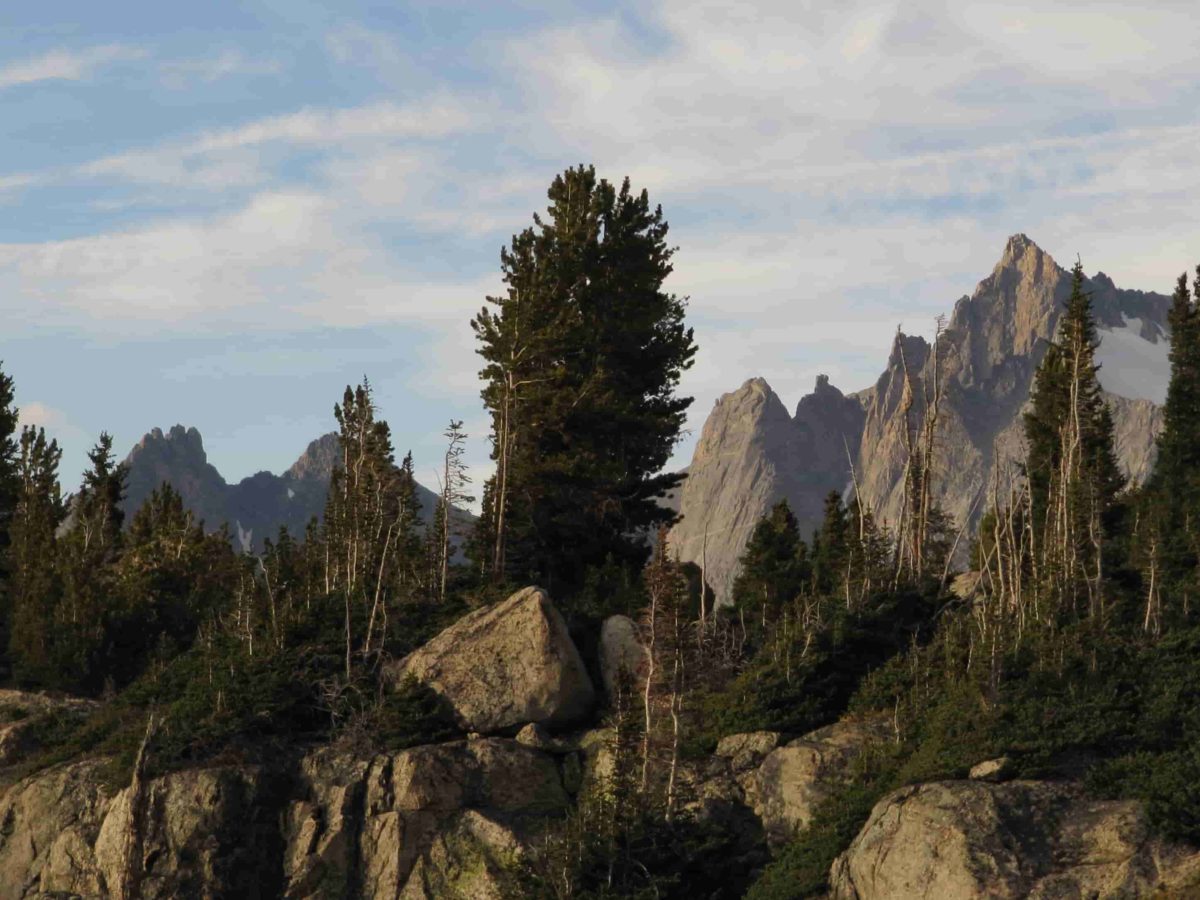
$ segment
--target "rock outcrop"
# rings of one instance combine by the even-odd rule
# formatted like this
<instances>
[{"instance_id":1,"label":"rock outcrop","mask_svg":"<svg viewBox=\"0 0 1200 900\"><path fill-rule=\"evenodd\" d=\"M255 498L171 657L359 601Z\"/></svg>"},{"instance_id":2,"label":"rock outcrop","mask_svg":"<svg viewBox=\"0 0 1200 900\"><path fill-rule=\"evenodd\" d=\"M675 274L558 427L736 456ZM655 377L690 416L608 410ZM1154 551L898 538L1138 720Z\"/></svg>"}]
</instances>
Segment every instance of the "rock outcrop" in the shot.
<instances>
[{"instance_id":1,"label":"rock outcrop","mask_svg":"<svg viewBox=\"0 0 1200 900\"><path fill-rule=\"evenodd\" d=\"M561 727L579 720L589 712L594 701L594 690L583 662L562 619L544 590L529 586L500 603L470 613L393 667L391 674L396 684L411 675L447 700L461 726L468 731L489 734L512 731L529 722Z\"/></svg>"},{"instance_id":2,"label":"rock outcrop","mask_svg":"<svg viewBox=\"0 0 1200 900\"><path fill-rule=\"evenodd\" d=\"M153 781L132 827L128 789L114 792L106 784L103 760L89 760L48 770L9 786L0 802L0 881L6 897L61 896L108 897L133 866L137 867L137 896L148 899L188 896L270 896L278 838L277 812L258 768L223 767L186 771ZM137 843L129 844L130 827L136 828Z\"/></svg>"},{"instance_id":3,"label":"rock outcrop","mask_svg":"<svg viewBox=\"0 0 1200 900\"><path fill-rule=\"evenodd\" d=\"M1100 801L1088 799L1076 785L1025 781L994 784L978 781L948 781L903 788L881 800L848 850L835 861L831 873L832 897L842 900L899 900L934 897L961 900L976 898L1117 898L1149 896L1160 890L1163 896L1180 896L1177 890L1200 875L1200 852L1151 838L1140 805L1133 801Z\"/></svg>"},{"instance_id":4,"label":"rock outcrop","mask_svg":"<svg viewBox=\"0 0 1200 900\"><path fill-rule=\"evenodd\" d=\"M455 883L467 897L492 898L505 860L520 852L524 840L545 817L563 812L568 802L557 759L511 740L494 738L420 747L363 761L324 751L305 759L301 767L308 797L291 802L286 814L287 897L335 897L359 889L363 896L440 897L439 887Z\"/></svg>"},{"instance_id":5,"label":"rock outcrop","mask_svg":"<svg viewBox=\"0 0 1200 900\"><path fill-rule=\"evenodd\" d=\"M921 414L925 386L933 384L934 348L923 337L898 334L885 368L875 384L855 394L843 395L822 376L791 417L765 380L752 379L718 401L703 427L680 499L681 520L671 530L672 545L683 560L700 565L719 602L728 602L740 554L755 524L774 502L786 498L806 536L819 525L823 499L831 490L850 496L853 464L862 494L882 524L898 521L906 455L901 411L906 367L915 392L914 419ZM938 381L945 386L937 441L941 455L934 483L940 504L958 523L978 521L995 462L1006 468L1022 456L1023 419L1035 371L1055 333L1070 287L1070 275L1025 235L1013 235L991 275L958 301L937 348ZM1161 294L1119 289L1101 272L1088 281L1101 340L1099 377L1113 410L1118 456L1133 480L1144 480L1153 465L1155 437L1162 424L1156 404L1165 396L1168 298Z\"/></svg>"},{"instance_id":6,"label":"rock outcrop","mask_svg":"<svg viewBox=\"0 0 1200 900\"><path fill-rule=\"evenodd\" d=\"M635 680L643 679L648 660L646 648L641 641L637 625L629 616L613 615L602 622L599 645L599 657L601 677L606 694L611 697L622 674Z\"/></svg>"},{"instance_id":7,"label":"rock outcrop","mask_svg":"<svg viewBox=\"0 0 1200 900\"><path fill-rule=\"evenodd\" d=\"M0 882L11 897L29 897L56 892L87 896L103 896L107 889L106 876L97 863L93 849L114 792L104 786L102 775L103 760L87 760L72 765L62 766L21 781L7 788L0 800Z\"/></svg>"},{"instance_id":8,"label":"rock outcrop","mask_svg":"<svg viewBox=\"0 0 1200 900\"><path fill-rule=\"evenodd\" d=\"M888 739L890 726L884 717L847 719L806 735L772 751L764 758L753 778L753 803L769 838L777 844L785 841L810 823L817 808L832 792L857 758L872 745Z\"/></svg>"},{"instance_id":9,"label":"rock outcrop","mask_svg":"<svg viewBox=\"0 0 1200 900\"><path fill-rule=\"evenodd\" d=\"M177 772L149 781L134 810L130 788L115 791L106 786L104 759L50 768L7 787L0 800L0 897L110 897L132 872L137 896L150 900L185 897L337 898L347 896L430 898L457 896L497 900L507 866L550 819L563 813L569 802L557 757L506 739L484 739L426 746L362 759L327 748L303 758L293 776L283 764L269 772L258 766L228 765Z\"/></svg>"},{"instance_id":10,"label":"rock outcrop","mask_svg":"<svg viewBox=\"0 0 1200 900\"><path fill-rule=\"evenodd\" d=\"M45 694L7 689L0 691L0 767L15 764L39 748L37 735L40 724L47 717L54 717L62 721L81 720L93 711L98 704L91 700L69 697L52 697Z\"/></svg>"},{"instance_id":11,"label":"rock outcrop","mask_svg":"<svg viewBox=\"0 0 1200 900\"><path fill-rule=\"evenodd\" d=\"M525 846L520 836L504 822L476 810L465 810L455 816L442 828L416 863L400 895L401 900L444 900L448 898L471 898L475 900L499 900L512 894L505 889L512 886L511 865L524 854Z\"/></svg>"}]
</instances>

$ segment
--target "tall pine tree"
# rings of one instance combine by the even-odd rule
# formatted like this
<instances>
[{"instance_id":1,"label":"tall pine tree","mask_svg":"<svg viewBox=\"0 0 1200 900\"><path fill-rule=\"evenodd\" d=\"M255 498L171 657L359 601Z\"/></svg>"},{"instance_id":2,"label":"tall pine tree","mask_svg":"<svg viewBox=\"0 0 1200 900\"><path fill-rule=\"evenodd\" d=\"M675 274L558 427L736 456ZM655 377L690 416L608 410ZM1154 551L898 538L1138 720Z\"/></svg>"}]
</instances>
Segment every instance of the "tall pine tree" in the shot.
<instances>
[{"instance_id":1,"label":"tall pine tree","mask_svg":"<svg viewBox=\"0 0 1200 900\"><path fill-rule=\"evenodd\" d=\"M8 548L10 543L10 531L20 489L19 464L19 448L17 438L18 411L14 401L15 397L13 380L0 368L0 657L8 645L9 626L11 619Z\"/></svg>"},{"instance_id":2,"label":"tall pine tree","mask_svg":"<svg viewBox=\"0 0 1200 900\"><path fill-rule=\"evenodd\" d=\"M410 458L406 458L404 468L396 467L389 426L377 417L369 382L355 388L346 387L343 399L334 411L339 427L339 459L331 478L322 530L326 592L339 595L343 603L344 663L347 678L351 677L355 649L365 657L383 648L389 605L411 587L414 560L408 555L413 551L418 508Z\"/></svg>"},{"instance_id":3,"label":"tall pine tree","mask_svg":"<svg viewBox=\"0 0 1200 900\"><path fill-rule=\"evenodd\" d=\"M1189 609L1200 586L1196 580L1200 566L1200 308L1184 273L1178 279L1169 314L1171 378L1163 411L1164 427L1158 438L1156 466L1142 494L1142 563L1150 595L1146 611L1147 628L1161 616L1160 599L1163 588L1176 602L1179 610ZM1200 290L1200 266L1194 286Z\"/></svg>"},{"instance_id":4,"label":"tall pine tree","mask_svg":"<svg viewBox=\"0 0 1200 900\"><path fill-rule=\"evenodd\" d=\"M806 546L801 538L797 521L786 501L781 500L757 523L740 559L740 571L733 585L733 598L738 607L756 613L762 622L777 617L781 611L807 588L812 577Z\"/></svg>"},{"instance_id":5,"label":"tall pine tree","mask_svg":"<svg viewBox=\"0 0 1200 900\"><path fill-rule=\"evenodd\" d=\"M55 440L47 440L44 429L27 427L21 433L18 462L18 495L10 531L11 543L9 550L12 619L9 647L14 676L21 682L44 683L53 674L52 661L55 610L58 604L60 591L56 568L56 532L66 513L58 481L58 466L62 454Z\"/></svg>"},{"instance_id":6,"label":"tall pine tree","mask_svg":"<svg viewBox=\"0 0 1200 900\"><path fill-rule=\"evenodd\" d=\"M119 556L122 538L121 529L124 516L120 504L124 497L127 470L125 465L116 463L112 450L112 437L107 433L102 433L97 444L88 454L92 466L84 473L80 490L71 503L69 527L58 542L57 566L60 573L62 594L55 616L56 626L51 644L50 663L60 687L82 690L97 689L104 674L101 659L106 623L115 595L115 564Z\"/></svg>"},{"instance_id":7,"label":"tall pine tree","mask_svg":"<svg viewBox=\"0 0 1200 900\"><path fill-rule=\"evenodd\" d=\"M630 535L651 533L672 518L655 500L679 482L679 475L660 474L679 435L691 399L676 396L677 383L696 352L692 331L684 325L685 300L663 291L674 251L666 242L668 228L660 207L651 207L646 191L634 194L627 179L619 188L597 178L593 167L580 167L566 170L550 185L547 218L534 217L534 226L515 236L500 258L507 291L472 321L483 360L484 402L492 416L492 440L497 472L490 490L492 520L483 527L493 539L492 567L501 575L540 580L553 590L569 592L581 585L584 569L610 558L640 565L646 549Z\"/></svg>"},{"instance_id":8,"label":"tall pine tree","mask_svg":"<svg viewBox=\"0 0 1200 900\"><path fill-rule=\"evenodd\" d=\"M1064 604L1073 609L1081 596L1086 595L1089 613L1098 615L1104 612L1105 550L1113 535L1117 498L1126 481L1115 454L1112 418L1097 377L1095 353L1099 343L1081 263L1077 262L1072 271L1071 290L1055 341L1049 346L1036 374L1031 399L1033 408L1024 416L1028 448L1027 471L1032 497L1032 509L1039 550L1041 576Z\"/></svg>"}]
</instances>

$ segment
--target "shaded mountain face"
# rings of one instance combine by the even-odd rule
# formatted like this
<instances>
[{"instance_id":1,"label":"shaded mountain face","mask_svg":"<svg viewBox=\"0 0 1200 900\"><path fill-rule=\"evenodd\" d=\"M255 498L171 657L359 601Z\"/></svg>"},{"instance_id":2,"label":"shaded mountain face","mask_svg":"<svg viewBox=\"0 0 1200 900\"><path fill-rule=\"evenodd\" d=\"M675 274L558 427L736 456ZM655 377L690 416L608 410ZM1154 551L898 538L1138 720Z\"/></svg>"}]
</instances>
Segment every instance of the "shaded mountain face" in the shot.
<instances>
[{"instance_id":1,"label":"shaded mountain face","mask_svg":"<svg viewBox=\"0 0 1200 900\"><path fill-rule=\"evenodd\" d=\"M126 458L129 471L127 495L123 505L127 522L155 488L166 481L181 495L185 507L203 521L210 532L227 523L236 546L245 551L261 551L264 538L274 538L283 526L295 536L301 536L311 519L323 516L327 492L338 454L338 436L332 432L312 441L298 460L282 476L263 471L230 485L208 461L199 431L178 424L165 433L157 427L143 437ZM432 519L437 495L418 483L417 488L423 522Z\"/></svg>"},{"instance_id":2,"label":"shaded mountain face","mask_svg":"<svg viewBox=\"0 0 1200 900\"><path fill-rule=\"evenodd\" d=\"M671 534L682 559L702 564L718 598L727 601L736 573L737 560L756 522L775 501L787 499L806 534L818 527L823 496L832 489L850 495L855 474L862 494L880 521L894 524L900 512L905 458L902 406L906 368L917 398L910 417L918 423L926 384L933 386L934 348L923 337L898 334L885 368L874 386L845 396L822 376L791 417L766 382L756 378L719 400L704 427L681 497L681 519ZM957 304L939 342L936 356L943 396L937 433L939 469L933 477L941 505L960 524L974 525L981 515L994 472L1005 480L1012 461L1023 458L1023 414L1035 373L1055 332L1070 289L1070 274L1023 234L1010 238L993 272ZM1119 457L1130 477L1140 482L1150 472L1169 375L1167 314L1169 297L1119 288L1102 272L1088 281L1100 335L1099 376L1113 409Z\"/></svg>"},{"instance_id":3,"label":"shaded mountain face","mask_svg":"<svg viewBox=\"0 0 1200 900\"><path fill-rule=\"evenodd\" d=\"M702 430L680 497L681 519L672 529L669 541L682 560L698 563L719 601L728 597L734 577L737 558L759 518L772 504L785 497L806 531L820 519L823 498L830 489L844 490L850 478L846 447L855 453L863 426L864 411L859 401L845 396L821 376L812 395L805 397L793 418L763 378L751 379L736 391L719 399Z\"/></svg>"}]
</instances>

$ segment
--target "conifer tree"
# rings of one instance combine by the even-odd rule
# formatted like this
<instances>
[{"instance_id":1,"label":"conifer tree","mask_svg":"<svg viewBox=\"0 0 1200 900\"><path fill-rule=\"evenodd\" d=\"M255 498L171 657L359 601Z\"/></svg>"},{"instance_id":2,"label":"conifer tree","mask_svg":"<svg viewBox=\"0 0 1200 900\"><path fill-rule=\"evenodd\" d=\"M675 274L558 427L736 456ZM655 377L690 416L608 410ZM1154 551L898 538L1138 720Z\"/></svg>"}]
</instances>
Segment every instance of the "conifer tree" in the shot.
<instances>
[{"instance_id":1,"label":"conifer tree","mask_svg":"<svg viewBox=\"0 0 1200 900\"><path fill-rule=\"evenodd\" d=\"M652 208L645 190L635 195L627 180L618 188L597 177L592 166L568 169L550 185L548 214L514 238L500 256L507 291L472 321L483 361L484 401L492 416L492 441L497 470L492 488L493 571L538 580L559 594L578 588L586 568L612 558L640 564L646 550L632 535L649 533L672 517L655 500L678 483L681 476L660 473L678 437L690 399L676 396L675 388L695 353L692 331L684 326L685 301L663 290L674 250L666 243L668 227L660 208Z\"/></svg>"},{"instance_id":2,"label":"conifer tree","mask_svg":"<svg viewBox=\"0 0 1200 900\"><path fill-rule=\"evenodd\" d=\"M814 537L813 568L814 589L818 593L829 596L838 594L845 579L850 551L851 525L847 512L837 491L830 491L825 498L822 524Z\"/></svg>"},{"instance_id":3,"label":"conifer tree","mask_svg":"<svg viewBox=\"0 0 1200 900\"><path fill-rule=\"evenodd\" d=\"M797 521L786 500L780 500L757 524L740 558L740 570L733 586L733 600L739 607L756 613L764 625L768 619L773 619L809 585L811 574L806 545L801 538Z\"/></svg>"},{"instance_id":4,"label":"conifer tree","mask_svg":"<svg viewBox=\"0 0 1200 900\"><path fill-rule=\"evenodd\" d=\"M464 551L472 566L472 574L481 581L487 581L492 574L495 556L496 537L495 533L496 519L495 498L496 480L493 476L483 483L480 513L464 542Z\"/></svg>"},{"instance_id":5,"label":"conifer tree","mask_svg":"<svg viewBox=\"0 0 1200 900\"><path fill-rule=\"evenodd\" d=\"M1158 454L1154 472L1148 485L1168 503L1179 506L1189 503L1200 481L1200 312L1189 288L1186 273L1179 276L1168 317L1171 333L1170 351L1171 377L1163 410L1163 429L1157 441ZM1196 274L1200 280L1200 266Z\"/></svg>"},{"instance_id":6,"label":"conifer tree","mask_svg":"<svg viewBox=\"0 0 1200 900\"><path fill-rule=\"evenodd\" d=\"M82 486L75 502L75 529L79 530L84 547L88 549L96 548L106 553L115 553L121 537L121 529L124 519L121 503L124 498L129 468L123 463L115 463L112 436L103 431L97 444L88 454L92 467L84 473Z\"/></svg>"},{"instance_id":7,"label":"conifer tree","mask_svg":"<svg viewBox=\"0 0 1200 900\"><path fill-rule=\"evenodd\" d=\"M417 486L412 455L410 450L405 456L399 468L395 499L396 516L394 538L396 545L396 581L399 592L407 598L419 585L418 569L421 549L419 529L421 505L417 492Z\"/></svg>"},{"instance_id":8,"label":"conifer tree","mask_svg":"<svg viewBox=\"0 0 1200 900\"><path fill-rule=\"evenodd\" d=\"M1170 355L1171 375L1163 411L1163 429L1158 438L1156 465L1139 498L1135 546L1147 593L1143 621L1144 630L1158 632L1164 621L1163 595L1170 597L1172 618L1189 613L1200 585L1200 310L1185 273L1179 276L1168 316L1171 333ZM1200 270L1198 266L1196 287L1200 287Z\"/></svg>"},{"instance_id":9,"label":"conifer tree","mask_svg":"<svg viewBox=\"0 0 1200 900\"><path fill-rule=\"evenodd\" d=\"M113 564L108 595L104 599L103 644L89 688L99 687L96 681L109 681L119 688L135 679L154 660L190 647L198 629L223 613L232 593L230 589L250 569L251 560L235 552L224 529L206 535L202 522L184 507L181 495L166 481L153 490L132 517L128 529L122 534L120 555ZM272 625L271 617L264 615L261 621Z\"/></svg>"},{"instance_id":10,"label":"conifer tree","mask_svg":"<svg viewBox=\"0 0 1200 900\"><path fill-rule=\"evenodd\" d=\"M11 612L9 576L9 558L10 531L20 489L19 464L19 449L17 437L18 410L14 402L14 386L12 378L5 373L0 364L0 658L7 650Z\"/></svg>"},{"instance_id":11,"label":"conifer tree","mask_svg":"<svg viewBox=\"0 0 1200 900\"><path fill-rule=\"evenodd\" d=\"M19 484L16 507L11 527L10 563L12 622L10 637L10 653L15 677L22 682L45 682L52 674L51 659L55 610L58 604L60 588L56 570L56 532L66 513L58 482L58 469L61 453L56 440L47 440L44 429L27 427L22 430L19 446L18 469Z\"/></svg>"},{"instance_id":12,"label":"conifer tree","mask_svg":"<svg viewBox=\"0 0 1200 900\"><path fill-rule=\"evenodd\" d=\"M105 634L105 620L115 593L115 563L119 556L123 515L120 504L124 497L127 468L114 460L111 436L105 431L88 455L92 466L84 473L81 488L70 504L69 528L59 541L56 562L61 577L62 591L50 656L50 663L61 686L82 689L94 685L100 674L100 660Z\"/></svg>"},{"instance_id":13,"label":"conifer tree","mask_svg":"<svg viewBox=\"0 0 1200 900\"><path fill-rule=\"evenodd\" d=\"M1041 570L1061 599L1072 608L1080 595L1086 593L1090 613L1101 614L1104 606L1104 549L1111 537L1117 496L1126 484L1115 454L1112 418L1098 382L1095 352L1099 344L1081 263L1077 262L1072 271L1071 291L1056 340L1050 345L1035 376L1031 411L1024 416L1028 448L1027 467L1034 527L1040 537Z\"/></svg>"},{"instance_id":14,"label":"conifer tree","mask_svg":"<svg viewBox=\"0 0 1200 900\"><path fill-rule=\"evenodd\" d=\"M14 386L12 378L5 373L0 362L0 592L3 592L4 562L4 552L9 542L9 530L15 508L20 485L18 461L19 451L17 436L18 410L14 402Z\"/></svg>"},{"instance_id":15,"label":"conifer tree","mask_svg":"<svg viewBox=\"0 0 1200 900\"><path fill-rule=\"evenodd\" d=\"M357 389L346 388L342 403L333 410L339 426L340 458L331 478L322 532L326 593L337 593L343 602L346 677L351 678L353 653L356 646L364 656L378 650L384 640L387 612L413 565L407 555L413 547L417 505L410 458L403 469L395 465L389 426L377 418L369 383L365 380Z\"/></svg>"},{"instance_id":16,"label":"conifer tree","mask_svg":"<svg viewBox=\"0 0 1200 900\"><path fill-rule=\"evenodd\" d=\"M434 516L435 576L438 600L444 602L446 598L451 558L453 554L453 539L460 536L460 528L457 520L458 510L464 505L473 502L474 498L466 492L470 481L463 458L466 437L460 420L452 420L444 434L448 441L441 476L441 488Z\"/></svg>"}]
</instances>

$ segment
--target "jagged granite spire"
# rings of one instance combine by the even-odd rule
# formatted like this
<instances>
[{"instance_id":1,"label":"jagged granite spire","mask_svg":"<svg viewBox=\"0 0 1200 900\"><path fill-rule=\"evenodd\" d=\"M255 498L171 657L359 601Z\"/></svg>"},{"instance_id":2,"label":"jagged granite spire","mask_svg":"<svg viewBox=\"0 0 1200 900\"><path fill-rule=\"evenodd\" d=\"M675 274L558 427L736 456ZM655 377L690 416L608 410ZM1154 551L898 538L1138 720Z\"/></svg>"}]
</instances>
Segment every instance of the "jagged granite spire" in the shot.
<instances>
[{"instance_id":1,"label":"jagged granite spire","mask_svg":"<svg viewBox=\"0 0 1200 900\"><path fill-rule=\"evenodd\" d=\"M718 401L704 428L683 489L680 521L670 534L682 559L706 564L708 579L720 600L728 600L738 559L751 529L773 502L787 498L807 535L819 520L821 499L830 489L847 490L852 460L865 498L881 523L894 523L899 515L905 454L900 409L903 386L901 350L917 395L917 413L931 372L932 346L921 336L898 334L883 372L871 387L846 397L822 376L791 419L765 380L752 379ZM993 271L957 303L938 347L944 395L938 433L939 467L933 485L943 508L960 523L979 520L994 462L1022 458L1023 413L1037 367L1055 333L1069 288L1068 272L1025 234L1010 236ZM1113 374L1129 368L1130 351L1165 354L1167 296L1117 288L1106 275L1088 281L1101 334L1101 385L1121 383ZM1128 395L1112 398L1118 454L1132 478L1143 479L1152 465L1160 417L1152 402ZM1107 339L1109 348L1125 347L1125 356L1105 357Z\"/></svg>"},{"instance_id":2,"label":"jagged granite spire","mask_svg":"<svg viewBox=\"0 0 1200 900\"><path fill-rule=\"evenodd\" d=\"M814 392L800 401L795 418L789 415L781 400L762 377L748 380L738 390L720 397L704 426L681 494L681 518L668 538L680 558L701 565L719 600L728 599L741 550L763 512L780 499L787 499L805 534L819 524L823 496L831 490L843 490L850 478L846 447L858 447L863 418L862 405L838 391L824 375L818 377Z\"/></svg>"}]
</instances>

